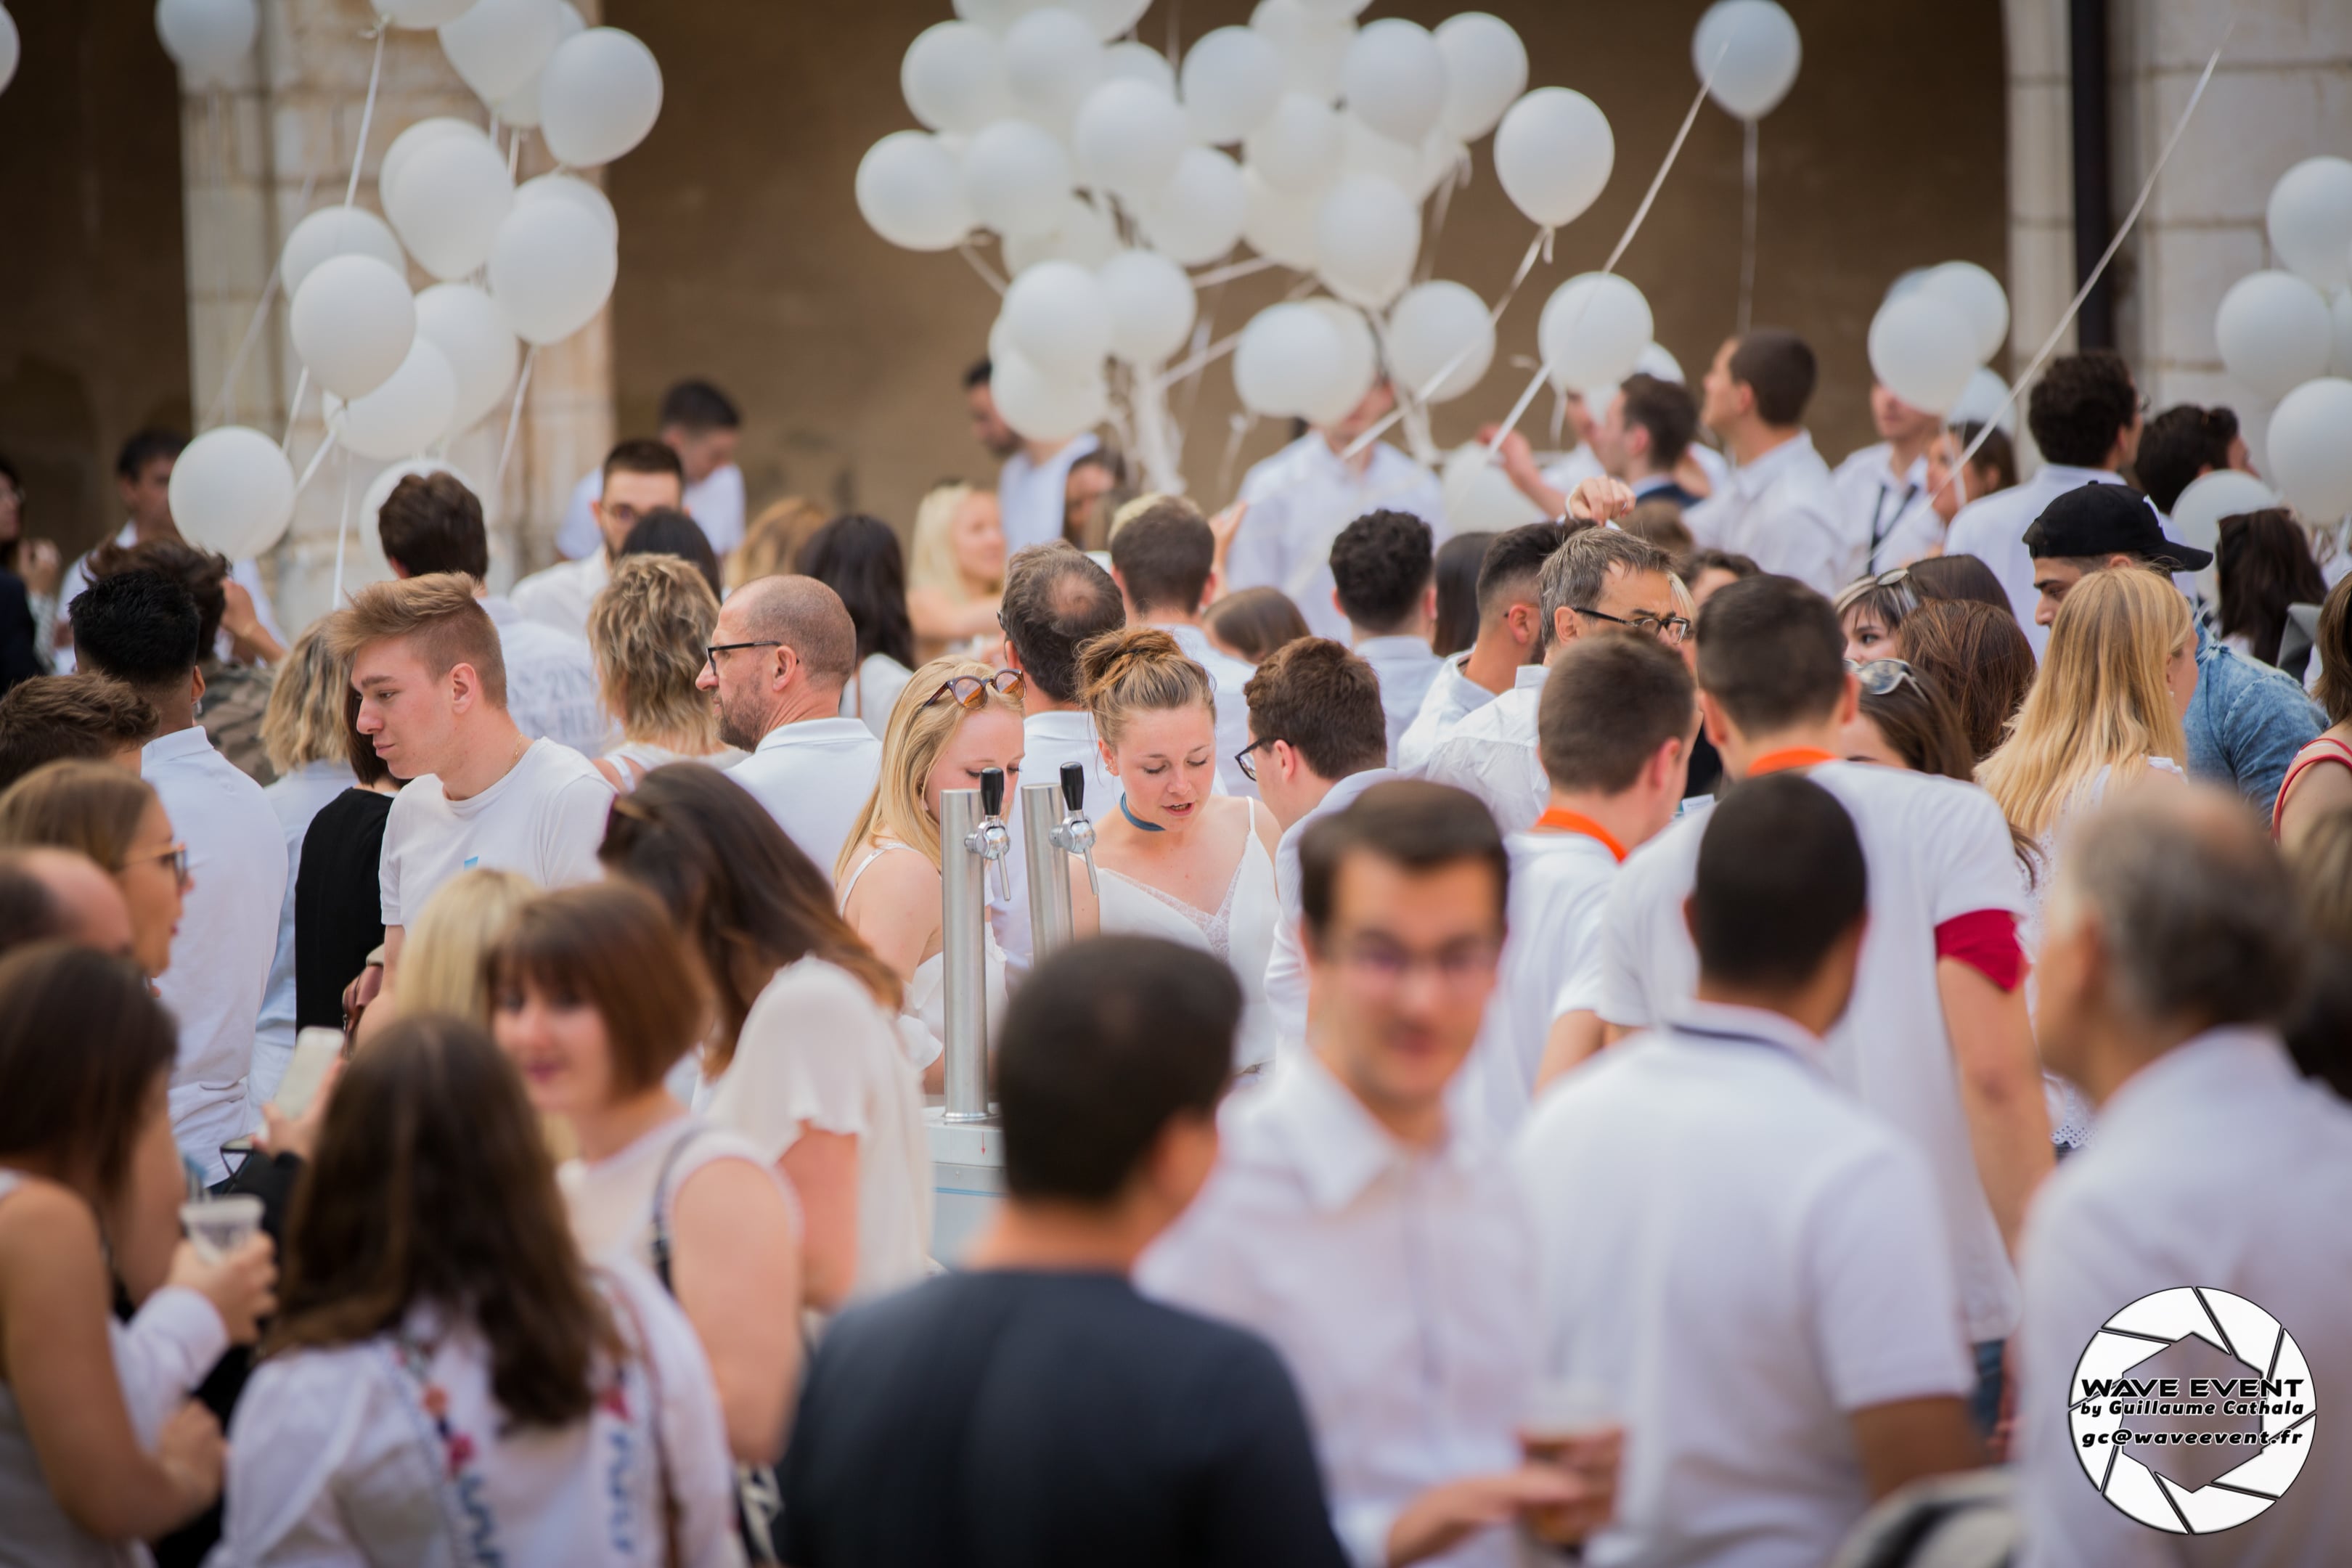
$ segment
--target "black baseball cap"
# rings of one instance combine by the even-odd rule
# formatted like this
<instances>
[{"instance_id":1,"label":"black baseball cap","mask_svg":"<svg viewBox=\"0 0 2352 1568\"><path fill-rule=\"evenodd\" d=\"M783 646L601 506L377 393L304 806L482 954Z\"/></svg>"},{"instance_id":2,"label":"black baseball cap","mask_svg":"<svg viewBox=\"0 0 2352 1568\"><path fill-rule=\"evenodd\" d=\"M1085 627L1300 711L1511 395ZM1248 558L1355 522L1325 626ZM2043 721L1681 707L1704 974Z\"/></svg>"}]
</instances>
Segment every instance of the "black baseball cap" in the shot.
<instances>
[{"instance_id":1,"label":"black baseball cap","mask_svg":"<svg viewBox=\"0 0 2352 1568\"><path fill-rule=\"evenodd\" d=\"M2142 493L2125 485L2093 482L2063 493L2051 501L2022 537L2032 557L2095 557L2116 553L2135 554L2167 571L2199 571L2212 563L2212 553L2168 540L2161 531L2156 512Z\"/></svg>"}]
</instances>

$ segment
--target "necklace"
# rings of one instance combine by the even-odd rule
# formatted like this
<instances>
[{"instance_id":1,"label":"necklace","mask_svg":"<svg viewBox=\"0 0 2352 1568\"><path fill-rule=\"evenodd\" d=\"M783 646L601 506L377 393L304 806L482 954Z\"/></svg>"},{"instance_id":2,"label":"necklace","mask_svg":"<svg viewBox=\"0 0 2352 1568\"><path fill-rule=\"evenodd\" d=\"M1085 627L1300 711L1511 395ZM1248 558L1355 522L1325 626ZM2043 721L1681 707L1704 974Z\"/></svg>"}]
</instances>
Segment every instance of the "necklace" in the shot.
<instances>
[{"instance_id":1,"label":"necklace","mask_svg":"<svg viewBox=\"0 0 2352 1568\"><path fill-rule=\"evenodd\" d=\"M1146 822L1134 816L1123 794L1119 803L1120 811L1129 824L1138 829L1149 833L1161 833L1167 831L1164 826Z\"/></svg>"}]
</instances>

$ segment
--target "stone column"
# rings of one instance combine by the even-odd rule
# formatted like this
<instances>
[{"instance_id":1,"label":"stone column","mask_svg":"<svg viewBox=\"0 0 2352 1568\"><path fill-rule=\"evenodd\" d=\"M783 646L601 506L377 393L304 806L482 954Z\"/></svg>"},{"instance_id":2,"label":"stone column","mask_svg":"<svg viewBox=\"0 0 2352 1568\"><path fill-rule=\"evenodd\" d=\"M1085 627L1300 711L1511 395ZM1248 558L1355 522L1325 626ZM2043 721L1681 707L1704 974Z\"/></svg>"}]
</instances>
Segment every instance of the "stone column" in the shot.
<instances>
[{"instance_id":1,"label":"stone column","mask_svg":"<svg viewBox=\"0 0 2352 1568\"><path fill-rule=\"evenodd\" d=\"M2004 0L2008 83L2009 237L2011 322L2009 360L1993 366L2010 379L2021 373L2065 310L2077 286L2074 267L2071 112L2067 0ZM2020 457L2033 455L2021 408L2017 421ZM2061 353L2074 346L2071 326L2060 343Z\"/></svg>"}]
</instances>

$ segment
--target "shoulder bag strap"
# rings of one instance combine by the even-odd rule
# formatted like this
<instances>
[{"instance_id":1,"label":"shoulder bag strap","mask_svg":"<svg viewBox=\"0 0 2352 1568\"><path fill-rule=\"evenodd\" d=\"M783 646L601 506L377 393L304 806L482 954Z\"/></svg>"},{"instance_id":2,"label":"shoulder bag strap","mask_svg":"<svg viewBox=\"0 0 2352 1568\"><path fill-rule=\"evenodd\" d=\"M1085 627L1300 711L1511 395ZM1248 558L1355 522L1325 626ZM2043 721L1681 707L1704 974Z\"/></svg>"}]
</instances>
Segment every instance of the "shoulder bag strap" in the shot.
<instances>
[{"instance_id":1,"label":"shoulder bag strap","mask_svg":"<svg viewBox=\"0 0 2352 1568\"><path fill-rule=\"evenodd\" d=\"M629 1321L635 1356L644 1369L648 1392L646 1417L656 1464L663 1535L664 1568L680 1568L679 1522L681 1510L675 1489L662 1424L663 1397L661 1379L648 1333L636 1309L624 1288L614 1281L601 1292ZM625 1369L615 1368L615 1376L625 1376Z\"/></svg>"}]
</instances>

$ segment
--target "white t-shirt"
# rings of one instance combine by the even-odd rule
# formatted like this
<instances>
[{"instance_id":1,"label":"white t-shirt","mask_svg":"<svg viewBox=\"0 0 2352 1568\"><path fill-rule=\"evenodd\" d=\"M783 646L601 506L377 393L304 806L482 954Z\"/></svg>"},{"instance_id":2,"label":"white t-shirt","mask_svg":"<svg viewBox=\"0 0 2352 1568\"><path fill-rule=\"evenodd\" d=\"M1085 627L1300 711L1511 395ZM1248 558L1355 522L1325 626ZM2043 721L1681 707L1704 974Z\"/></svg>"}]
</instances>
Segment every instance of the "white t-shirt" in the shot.
<instances>
[{"instance_id":1,"label":"white t-shirt","mask_svg":"<svg viewBox=\"0 0 2352 1568\"><path fill-rule=\"evenodd\" d=\"M1357 645L1354 651L1372 668L1378 679L1387 726L1388 760L1390 767L1398 767L1400 745L1403 734L1417 717L1442 663L1425 638L1409 636L1370 637Z\"/></svg>"},{"instance_id":2,"label":"white t-shirt","mask_svg":"<svg viewBox=\"0 0 2352 1568\"><path fill-rule=\"evenodd\" d=\"M478 866L514 870L547 889L598 880L602 875L596 855L614 791L586 760L574 752L543 739L531 742L509 772L488 788L464 801L448 801L436 776L424 774L395 795L386 822L379 875L383 916L386 927L409 925L441 885L462 870Z\"/></svg>"},{"instance_id":3,"label":"white t-shirt","mask_svg":"<svg viewBox=\"0 0 2352 1568\"><path fill-rule=\"evenodd\" d=\"M1963 914L1995 910L2021 913L2023 891L2005 820L1990 796L1970 784L1868 763L1832 762L1813 767L1808 775L1839 799L1853 818L1868 865L1868 921L1852 1003L1830 1038L1830 1074L1908 1137L1926 1157L1936 1182L1970 1337L1979 1342L2005 1337L2018 1321L2017 1282L1978 1174L1937 982L1936 926ZM1696 988L1697 962L1684 914L1707 815L1680 820L1636 851L1621 869L1604 919L1601 1016L1633 1028L1654 1026L1677 1016Z\"/></svg>"},{"instance_id":4,"label":"white t-shirt","mask_svg":"<svg viewBox=\"0 0 2352 1568\"><path fill-rule=\"evenodd\" d=\"M1441 661L1425 692L1420 710L1397 742L1393 766L1406 774L1420 774L1436 749L1467 716L1492 702L1497 696L1465 675L1464 669L1469 655L1466 651Z\"/></svg>"},{"instance_id":5,"label":"white t-shirt","mask_svg":"<svg viewBox=\"0 0 2352 1568\"><path fill-rule=\"evenodd\" d=\"M697 1089L696 1109L706 1121L744 1139L770 1164L781 1159L802 1135L803 1126L857 1138L857 1258L853 1300L878 1295L925 1277L929 1248L932 1175L919 1076L903 1050L896 1025L854 975L813 955L780 970L754 1001L726 1070Z\"/></svg>"},{"instance_id":6,"label":"white t-shirt","mask_svg":"<svg viewBox=\"0 0 2352 1568\"><path fill-rule=\"evenodd\" d=\"M1538 746L1539 708L1549 666L1520 666L1512 689L1465 716L1430 754L1421 774L1426 779L1466 790L1486 804L1505 834L1526 831L1541 814L1549 796L1549 781L1543 769Z\"/></svg>"},{"instance_id":7,"label":"white t-shirt","mask_svg":"<svg viewBox=\"0 0 2352 1568\"><path fill-rule=\"evenodd\" d=\"M674 1234L675 1209L679 1191L692 1175L711 1163L732 1159L752 1165L782 1185L772 1164L747 1138L682 1113L644 1133L625 1147L599 1160L574 1158L564 1161L556 1171L575 1239L583 1257L597 1264L620 1261L650 1270L655 1268L656 1199L662 1203L661 1227Z\"/></svg>"},{"instance_id":8,"label":"white t-shirt","mask_svg":"<svg viewBox=\"0 0 2352 1568\"><path fill-rule=\"evenodd\" d=\"M1917 1152L1833 1084L1822 1068L1822 1045L1780 1015L1693 1003L1677 1028L1620 1044L1560 1082L1530 1114L1515 1150L1523 1198L1534 1216L1546 1375L1607 1390L1625 1434L1615 1522L1588 1548L1595 1562L1820 1568L1870 1504L1849 1415L1901 1399L1964 1395L1974 1384L1933 1186Z\"/></svg>"},{"instance_id":9,"label":"white t-shirt","mask_svg":"<svg viewBox=\"0 0 2352 1568\"><path fill-rule=\"evenodd\" d=\"M543 737L589 756L600 752L615 731L614 722L603 707L595 659L584 639L526 617L509 598L488 595L480 601L499 632L506 677L509 714L520 731L533 739Z\"/></svg>"},{"instance_id":10,"label":"white t-shirt","mask_svg":"<svg viewBox=\"0 0 2352 1568\"><path fill-rule=\"evenodd\" d=\"M756 797L795 844L831 881L841 849L876 788L882 744L861 720L836 718L805 720L780 725L762 737L751 755L727 771L727 776Z\"/></svg>"},{"instance_id":11,"label":"white t-shirt","mask_svg":"<svg viewBox=\"0 0 2352 1568\"><path fill-rule=\"evenodd\" d=\"M511 595L512 605L526 617L572 637L585 639L589 616L595 599L610 580L611 564L604 552L599 549L575 561L563 561L526 577L516 584Z\"/></svg>"}]
</instances>

